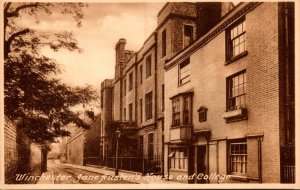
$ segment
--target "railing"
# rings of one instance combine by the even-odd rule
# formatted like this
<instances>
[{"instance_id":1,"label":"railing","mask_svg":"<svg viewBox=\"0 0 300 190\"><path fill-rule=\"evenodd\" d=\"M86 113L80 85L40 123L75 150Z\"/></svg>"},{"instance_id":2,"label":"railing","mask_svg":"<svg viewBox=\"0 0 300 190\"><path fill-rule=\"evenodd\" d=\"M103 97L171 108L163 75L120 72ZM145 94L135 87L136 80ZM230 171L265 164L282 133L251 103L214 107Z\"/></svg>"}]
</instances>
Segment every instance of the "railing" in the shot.
<instances>
[{"instance_id":1,"label":"railing","mask_svg":"<svg viewBox=\"0 0 300 190\"><path fill-rule=\"evenodd\" d=\"M136 172L140 172L143 174L151 173L156 174L161 174L163 163L162 156L160 155L155 155L151 158L150 158L146 155L142 156L130 157L118 157L118 168L124 170L132 171ZM115 168L116 166L116 157L112 156L110 157L103 158L97 157L85 157L85 164L93 165L98 166L106 166L111 168Z\"/></svg>"},{"instance_id":2,"label":"railing","mask_svg":"<svg viewBox=\"0 0 300 190\"><path fill-rule=\"evenodd\" d=\"M291 166L286 165L282 166L282 183L295 183L295 166Z\"/></svg>"},{"instance_id":3,"label":"railing","mask_svg":"<svg viewBox=\"0 0 300 190\"><path fill-rule=\"evenodd\" d=\"M101 157L85 157L84 160L84 165L88 165L103 166L104 164L104 159Z\"/></svg>"}]
</instances>

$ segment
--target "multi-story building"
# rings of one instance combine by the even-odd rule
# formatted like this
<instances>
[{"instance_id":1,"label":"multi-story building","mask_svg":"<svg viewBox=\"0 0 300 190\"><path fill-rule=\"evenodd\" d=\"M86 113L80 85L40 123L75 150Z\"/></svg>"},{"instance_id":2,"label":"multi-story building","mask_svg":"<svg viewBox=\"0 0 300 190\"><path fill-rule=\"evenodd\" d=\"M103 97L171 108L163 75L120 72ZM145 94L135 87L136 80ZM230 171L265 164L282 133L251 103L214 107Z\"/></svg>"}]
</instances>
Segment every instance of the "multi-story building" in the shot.
<instances>
[{"instance_id":1,"label":"multi-story building","mask_svg":"<svg viewBox=\"0 0 300 190\"><path fill-rule=\"evenodd\" d=\"M294 178L285 178L294 175L295 158L294 145L295 140L294 105L294 3L274 3L269 2L261 3L248 2L239 4L222 17L208 30L191 44L166 60L164 77L165 91L165 110L164 118L165 126L164 137L166 144L164 152L164 167L165 175L170 176L170 180L176 180L180 176L190 176L189 182L194 183L239 182L253 182L268 183L293 182ZM182 44L167 43L178 47L182 47ZM225 180L219 174L228 175ZM169 34L177 34L173 30ZM177 23L175 28L181 28ZM190 30L194 36L195 31Z\"/></svg>"},{"instance_id":2,"label":"multi-story building","mask_svg":"<svg viewBox=\"0 0 300 190\"><path fill-rule=\"evenodd\" d=\"M158 14L158 25L156 29L144 43L143 47L137 52L130 51L125 49L126 39L120 39L116 45L116 56L115 75L114 79L103 81L101 91L102 112L104 131L103 136L103 150L107 157L115 153L113 142L115 138L114 133L109 132L115 125L119 125L127 123L130 129L134 131L131 139L136 142L130 156L142 156L142 162L146 159L148 164L153 160L152 165L147 167L146 172L157 170L157 166L162 173L164 169L162 166L163 160L165 136L164 133L165 126L164 122L165 100L164 65L166 61L170 59L187 47L197 38L205 34L218 20L223 15L233 6L229 3L186 3L167 3Z\"/></svg>"}]
</instances>

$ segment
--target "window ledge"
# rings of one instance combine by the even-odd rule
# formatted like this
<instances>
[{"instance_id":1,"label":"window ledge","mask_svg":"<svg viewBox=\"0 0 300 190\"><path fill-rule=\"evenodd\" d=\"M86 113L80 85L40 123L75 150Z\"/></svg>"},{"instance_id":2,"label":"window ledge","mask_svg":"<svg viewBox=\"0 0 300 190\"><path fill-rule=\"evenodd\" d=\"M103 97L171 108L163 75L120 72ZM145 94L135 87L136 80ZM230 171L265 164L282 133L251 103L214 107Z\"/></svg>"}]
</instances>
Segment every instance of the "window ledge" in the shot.
<instances>
[{"instance_id":1,"label":"window ledge","mask_svg":"<svg viewBox=\"0 0 300 190\"><path fill-rule=\"evenodd\" d=\"M225 62L225 66L230 64L231 63L236 61L248 55L248 51L246 51L230 59Z\"/></svg>"},{"instance_id":2,"label":"window ledge","mask_svg":"<svg viewBox=\"0 0 300 190\"><path fill-rule=\"evenodd\" d=\"M247 120L248 118L248 111L246 107L242 108L240 108L236 110L228 111L224 113L223 114L222 116L224 120L225 119L227 123L243 120Z\"/></svg>"},{"instance_id":3,"label":"window ledge","mask_svg":"<svg viewBox=\"0 0 300 190\"><path fill-rule=\"evenodd\" d=\"M190 80L184 83L178 84L178 87L180 87L190 82Z\"/></svg>"},{"instance_id":4,"label":"window ledge","mask_svg":"<svg viewBox=\"0 0 300 190\"><path fill-rule=\"evenodd\" d=\"M241 181L245 181L245 182L249 181L248 177L246 175L242 175L233 174L229 175L230 177L230 179L235 180Z\"/></svg>"},{"instance_id":5,"label":"window ledge","mask_svg":"<svg viewBox=\"0 0 300 190\"><path fill-rule=\"evenodd\" d=\"M189 172L185 169L178 169L170 168L169 171L174 172Z\"/></svg>"}]
</instances>

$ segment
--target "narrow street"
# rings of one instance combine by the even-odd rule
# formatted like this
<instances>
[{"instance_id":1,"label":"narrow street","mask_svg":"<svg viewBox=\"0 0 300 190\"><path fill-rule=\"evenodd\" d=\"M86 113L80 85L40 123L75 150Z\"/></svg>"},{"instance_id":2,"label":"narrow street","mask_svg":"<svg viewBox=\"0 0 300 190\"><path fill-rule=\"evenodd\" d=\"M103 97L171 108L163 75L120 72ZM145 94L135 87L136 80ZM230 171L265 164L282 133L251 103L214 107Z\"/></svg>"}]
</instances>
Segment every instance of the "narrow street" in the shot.
<instances>
[{"instance_id":1,"label":"narrow street","mask_svg":"<svg viewBox=\"0 0 300 190\"><path fill-rule=\"evenodd\" d=\"M119 179L113 176L106 175L88 171L81 169L75 168L61 164L60 163L53 160L48 160L48 172L52 177L51 179L53 184L129 184L133 183L122 179Z\"/></svg>"}]
</instances>

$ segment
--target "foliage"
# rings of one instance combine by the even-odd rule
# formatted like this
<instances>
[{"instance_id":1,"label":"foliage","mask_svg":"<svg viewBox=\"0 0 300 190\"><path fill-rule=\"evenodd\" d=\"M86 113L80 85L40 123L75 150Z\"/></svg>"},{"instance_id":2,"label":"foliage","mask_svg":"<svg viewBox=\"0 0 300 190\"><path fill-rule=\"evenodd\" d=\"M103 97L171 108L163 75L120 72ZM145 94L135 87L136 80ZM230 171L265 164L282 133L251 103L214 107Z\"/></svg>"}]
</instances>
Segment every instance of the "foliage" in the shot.
<instances>
[{"instance_id":1,"label":"foliage","mask_svg":"<svg viewBox=\"0 0 300 190\"><path fill-rule=\"evenodd\" d=\"M78 27L80 27L83 16L82 9L85 5L81 3L13 3L9 2L4 4L4 68L5 74L4 78L5 82L4 87L5 103L4 107L6 116L15 121L18 125L24 129L32 140L39 143L54 142L56 137L69 135L69 132L62 128L69 123L74 123L79 127L88 127L80 117L80 111L75 111L74 107L80 104L87 104L96 98L96 94L91 86L79 87L71 87L63 83L54 76L61 73L60 65L54 60L41 54L41 47L48 47L55 51L62 49L66 49L70 51L81 51L75 38L72 32L64 31L57 33L36 31L29 26L24 28L16 24L15 20L23 15L33 16L37 25L43 15L51 15L53 10L57 11L61 14L73 16Z\"/></svg>"}]
</instances>

